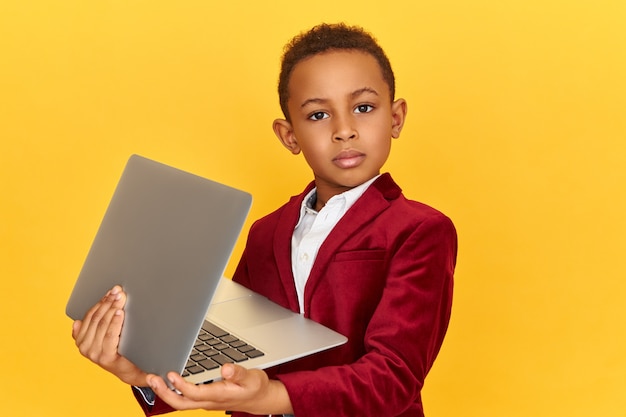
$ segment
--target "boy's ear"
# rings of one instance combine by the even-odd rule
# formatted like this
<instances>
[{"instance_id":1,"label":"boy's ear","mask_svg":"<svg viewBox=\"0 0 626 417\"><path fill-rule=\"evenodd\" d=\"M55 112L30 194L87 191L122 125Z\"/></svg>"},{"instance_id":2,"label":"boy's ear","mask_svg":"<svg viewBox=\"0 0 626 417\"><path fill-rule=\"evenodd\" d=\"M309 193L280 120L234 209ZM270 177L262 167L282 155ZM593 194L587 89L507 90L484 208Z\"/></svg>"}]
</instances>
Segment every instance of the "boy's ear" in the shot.
<instances>
[{"instance_id":1,"label":"boy's ear","mask_svg":"<svg viewBox=\"0 0 626 417\"><path fill-rule=\"evenodd\" d=\"M392 115L392 138L398 138L403 127L406 118L407 112L407 102L403 99L398 99L392 103L391 109Z\"/></svg>"},{"instance_id":2,"label":"boy's ear","mask_svg":"<svg viewBox=\"0 0 626 417\"><path fill-rule=\"evenodd\" d=\"M276 135L280 141L292 154L296 155L300 153L301 149L298 144L294 133L293 128L290 122L284 119L276 119L273 123L273 129Z\"/></svg>"}]
</instances>

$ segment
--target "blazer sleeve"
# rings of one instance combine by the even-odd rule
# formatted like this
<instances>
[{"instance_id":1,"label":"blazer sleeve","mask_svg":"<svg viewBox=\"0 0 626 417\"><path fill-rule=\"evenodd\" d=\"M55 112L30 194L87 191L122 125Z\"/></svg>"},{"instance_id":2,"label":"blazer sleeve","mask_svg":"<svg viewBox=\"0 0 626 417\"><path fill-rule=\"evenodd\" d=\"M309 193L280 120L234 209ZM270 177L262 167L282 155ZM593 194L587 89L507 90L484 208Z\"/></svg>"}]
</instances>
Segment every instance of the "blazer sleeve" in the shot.
<instances>
[{"instance_id":1,"label":"blazer sleeve","mask_svg":"<svg viewBox=\"0 0 626 417\"><path fill-rule=\"evenodd\" d=\"M281 374L277 376L287 388L296 416L307 417L338 415L381 416L422 415L420 392L426 375L430 369L441 347L451 314L453 275L456 260L457 244L456 232L451 221L439 213L424 220L399 244L394 247L382 296L366 329L364 344L365 354L349 365L329 366L310 371L304 371Z\"/></svg>"}]
</instances>

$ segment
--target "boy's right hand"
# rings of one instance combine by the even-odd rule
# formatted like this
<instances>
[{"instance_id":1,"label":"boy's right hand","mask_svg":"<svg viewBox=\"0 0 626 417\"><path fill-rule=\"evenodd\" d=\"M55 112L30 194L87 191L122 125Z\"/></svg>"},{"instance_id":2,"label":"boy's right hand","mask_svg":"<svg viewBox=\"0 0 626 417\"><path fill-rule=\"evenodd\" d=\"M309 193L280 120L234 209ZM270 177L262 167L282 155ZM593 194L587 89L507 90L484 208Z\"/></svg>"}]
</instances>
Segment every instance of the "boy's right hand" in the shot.
<instances>
[{"instance_id":1,"label":"boy's right hand","mask_svg":"<svg viewBox=\"0 0 626 417\"><path fill-rule=\"evenodd\" d=\"M124 307L126 300L126 296L121 287L115 286L95 305L90 309L82 320L76 320L73 324L72 335L81 354L104 369L115 375L123 381L131 385L140 386L147 386L146 374L126 358L119 354L118 349L124 317Z\"/></svg>"}]
</instances>

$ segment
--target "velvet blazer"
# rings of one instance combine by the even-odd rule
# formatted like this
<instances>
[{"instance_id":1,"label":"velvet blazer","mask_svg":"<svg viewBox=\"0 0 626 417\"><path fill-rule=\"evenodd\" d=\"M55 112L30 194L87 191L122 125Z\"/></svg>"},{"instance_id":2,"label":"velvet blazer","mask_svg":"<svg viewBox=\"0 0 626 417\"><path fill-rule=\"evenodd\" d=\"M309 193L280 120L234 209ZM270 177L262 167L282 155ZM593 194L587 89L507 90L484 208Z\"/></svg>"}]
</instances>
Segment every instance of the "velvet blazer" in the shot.
<instances>
[{"instance_id":1,"label":"velvet blazer","mask_svg":"<svg viewBox=\"0 0 626 417\"><path fill-rule=\"evenodd\" d=\"M272 369L269 376L280 379L288 390L296 417L334 416L423 416L420 390L443 341L451 313L453 278L457 247L456 231L449 218L432 208L420 203L406 199L389 174L382 174L366 191L338 223L321 246L305 288L304 315L345 335L349 340L346 345ZM291 237L299 218L301 203L313 184L309 184L305 191L274 212L256 222L251 228L245 250L233 279L293 311L299 310L291 264ZM285 343L289 343L289 335L285 335Z\"/></svg>"}]
</instances>

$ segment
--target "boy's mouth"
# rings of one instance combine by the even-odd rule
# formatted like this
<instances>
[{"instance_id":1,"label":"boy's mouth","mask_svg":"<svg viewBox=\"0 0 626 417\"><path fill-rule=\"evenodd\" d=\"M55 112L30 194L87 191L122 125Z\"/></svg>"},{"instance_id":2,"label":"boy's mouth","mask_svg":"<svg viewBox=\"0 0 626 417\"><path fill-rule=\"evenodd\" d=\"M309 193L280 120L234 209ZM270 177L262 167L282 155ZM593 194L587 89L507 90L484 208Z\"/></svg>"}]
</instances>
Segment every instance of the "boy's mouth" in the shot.
<instances>
[{"instance_id":1,"label":"boy's mouth","mask_svg":"<svg viewBox=\"0 0 626 417\"><path fill-rule=\"evenodd\" d=\"M359 165L363 162L365 158L365 154L361 152L354 150L344 150L339 153L332 161L335 165L341 168L351 168L355 167Z\"/></svg>"}]
</instances>

